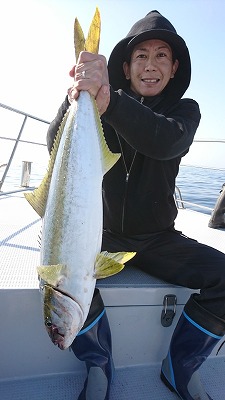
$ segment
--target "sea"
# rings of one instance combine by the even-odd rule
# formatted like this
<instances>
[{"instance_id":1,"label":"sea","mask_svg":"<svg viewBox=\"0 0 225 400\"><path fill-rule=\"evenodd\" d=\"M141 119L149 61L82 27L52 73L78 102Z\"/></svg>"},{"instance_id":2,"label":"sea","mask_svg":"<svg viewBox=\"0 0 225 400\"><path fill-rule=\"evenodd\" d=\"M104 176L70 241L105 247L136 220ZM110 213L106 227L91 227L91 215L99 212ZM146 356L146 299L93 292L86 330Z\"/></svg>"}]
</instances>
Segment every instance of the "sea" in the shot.
<instances>
[{"instance_id":1,"label":"sea","mask_svg":"<svg viewBox=\"0 0 225 400\"><path fill-rule=\"evenodd\" d=\"M225 182L225 169L214 169L210 168L186 165L181 165L179 173L176 181L176 185L179 189L183 200L186 206L193 209L210 215L213 210L223 185ZM7 174L3 185L2 186L2 192L7 192L21 189L21 184L23 183L24 163L12 165ZM41 164L33 162L30 166L28 186L33 188L39 185L47 169L47 164ZM0 170L0 177L4 170L4 166ZM200 208L199 206L203 206L205 208Z\"/></svg>"}]
</instances>

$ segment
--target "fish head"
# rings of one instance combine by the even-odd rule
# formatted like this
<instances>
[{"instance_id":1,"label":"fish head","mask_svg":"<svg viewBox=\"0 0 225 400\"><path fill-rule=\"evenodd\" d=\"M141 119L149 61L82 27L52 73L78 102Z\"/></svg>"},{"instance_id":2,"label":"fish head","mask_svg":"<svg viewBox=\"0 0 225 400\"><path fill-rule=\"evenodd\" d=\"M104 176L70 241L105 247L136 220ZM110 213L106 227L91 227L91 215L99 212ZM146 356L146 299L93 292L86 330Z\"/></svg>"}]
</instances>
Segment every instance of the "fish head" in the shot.
<instances>
[{"instance_id":1,"label":"fish head","mask_svg":"<svg viewBox=\"0 0 225 400\"><path fill-rule=\"evenodd\" d=\"M40 290L42 297L43 305L44 323L48 334L52 342L56 345L62 350L67 349L72 343L74 339L82 327L84 322L83 319L83 313L82 309L78 303L73 299L65 293L47 284L42 284L44 285L40 285Z\"/></svg>"}]
</instances>

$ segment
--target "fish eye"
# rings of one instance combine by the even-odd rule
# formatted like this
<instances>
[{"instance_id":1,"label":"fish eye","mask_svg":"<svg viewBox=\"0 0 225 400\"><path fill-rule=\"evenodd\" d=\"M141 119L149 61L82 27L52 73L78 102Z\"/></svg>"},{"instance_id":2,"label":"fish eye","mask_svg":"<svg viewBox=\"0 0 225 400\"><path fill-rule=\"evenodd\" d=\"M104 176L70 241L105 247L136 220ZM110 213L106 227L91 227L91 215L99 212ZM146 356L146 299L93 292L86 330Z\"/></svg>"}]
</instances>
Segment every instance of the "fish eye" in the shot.
<instances>
[{"instance_id":1,"label":"fish eye","mask_svg":"<svg viewBox=\"0 0 225 400\"><path fill-rule=\"evenodd\" d=\"M48 319L46 319L45 322L45 326L50 328L51 326L52 328L52 322Z\"/></svg>"},{"instance_id":2,"label":"fish eye","mask_svg":"<svg viewBox=\"0 0 225 400\"><path fill-rule=\"evenodd\" d=\"M39 288L40 293L41 292L45 290L45 286L40 279Z\"/></svg>"}]
</instances>

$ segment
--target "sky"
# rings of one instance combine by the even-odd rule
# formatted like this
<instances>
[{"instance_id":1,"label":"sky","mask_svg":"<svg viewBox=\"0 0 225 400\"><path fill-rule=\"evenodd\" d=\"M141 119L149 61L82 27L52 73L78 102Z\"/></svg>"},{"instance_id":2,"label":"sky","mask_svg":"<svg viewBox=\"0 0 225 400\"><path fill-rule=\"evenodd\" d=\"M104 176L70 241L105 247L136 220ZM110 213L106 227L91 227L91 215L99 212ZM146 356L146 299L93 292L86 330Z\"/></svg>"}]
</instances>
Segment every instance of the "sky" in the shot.
<instances>
[{"instance_id":1,"label":"sky","mask_svg":"<svg viewBox=\"0 0 225 400\"><path fill-rule=\"evenodd\" d=\"M44 119L51 121L55 115L66 94L67 88L73 83L68 73L75 62L73 42L73 26L75 17L78 18L86 36L92 18L97 5L100 11L102 27L101 31L100 52L108 58L113 48L128 32L133 24L152 10L156 9L171 21L178 33L185 40L190 52L192 63L192 78L190 86L184 97L194 98L200 105L202 117L200 125L196 134L196 139L221 139L225 141L225 113L223 96L225 87L224 19L225 11L225 0L18 0L0 0L1 11L0 16L0 102ZM225 168L224 156L225 144L213 145L209 144L201 149L197 142L186 159L188 163L203 165L209 162L221 168Z\"/></svg>"}]
</instances>

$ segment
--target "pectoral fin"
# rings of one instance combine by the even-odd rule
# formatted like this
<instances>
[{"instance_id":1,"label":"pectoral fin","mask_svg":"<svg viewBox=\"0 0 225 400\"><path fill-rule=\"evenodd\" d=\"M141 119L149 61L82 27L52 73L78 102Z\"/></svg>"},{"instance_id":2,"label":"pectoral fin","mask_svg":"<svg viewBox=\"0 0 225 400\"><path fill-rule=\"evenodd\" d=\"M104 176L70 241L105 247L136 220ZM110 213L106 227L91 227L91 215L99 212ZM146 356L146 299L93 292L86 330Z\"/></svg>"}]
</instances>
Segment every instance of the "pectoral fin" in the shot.
<instances>
[{"instance_id":1,"label":"pectoral fin","mask_svg":"<svg viewBox=\"0 0 225 400\"><path fill-rule=\"evenodd\" d=\"M96 259L95 268L95 273L94 277L97 279L101 279L116 274L121 271L124 267L124 263L128 261L135 256L136 252L126 252L110 253L106 251L99 253Z\"/></svg>"},{"instance_id":2,"label":"pectoral fin","mask_svg":"<svg viewBox=\"0 0 225 400\"><path fill-rule=\"evenodd\" d=\"M52 286L56 287L60 285L66 276L67 274L67 269L66 265L58 264L56 265L44 265L37 267L37 271L40 278L47 283Z\"/></svg>"}]
</instances>

